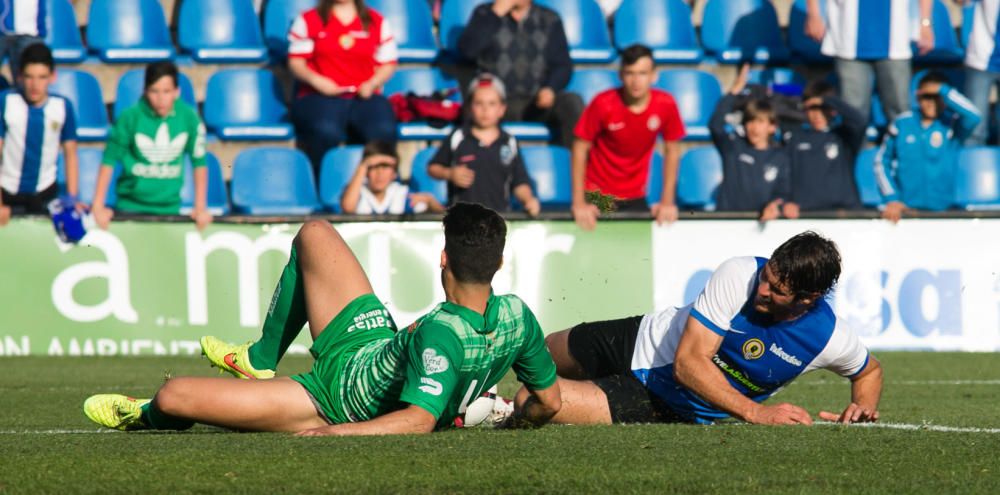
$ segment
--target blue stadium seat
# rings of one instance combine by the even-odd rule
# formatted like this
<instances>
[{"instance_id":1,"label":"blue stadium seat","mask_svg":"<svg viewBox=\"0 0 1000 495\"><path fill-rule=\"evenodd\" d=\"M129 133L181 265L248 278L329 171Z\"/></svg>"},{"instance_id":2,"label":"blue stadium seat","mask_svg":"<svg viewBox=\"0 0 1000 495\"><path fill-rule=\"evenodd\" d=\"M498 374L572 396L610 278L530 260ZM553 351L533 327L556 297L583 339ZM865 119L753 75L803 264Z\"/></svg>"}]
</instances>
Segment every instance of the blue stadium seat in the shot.
<instances>
[{"instance_id":1,"label":"blue stadium seat","mask_svg":"<svg viewBox=\"0 0 1000 495\"><path fill-rule=\"evenodd\" d=\"M312 168L308 158L298 149L261 147L244 149L239 154L233 164L231 186L232 204L234 212L254 215L308 215L320 209Z\"/></svg>"},{"instance_id":2,"label":"blue stadium seat","mask_svg":"<svg viewBox=\"0 0 1000 495\"><path fill-rule=\"evenodd\" d=\"M88 14L87 41L90 50L96 53L102 61L110 63L144 63L173 58L174 50L161 5L157 0L93 0Z\"/></svg>"},{"instance_id":3,"label":"blue stadium seat","mask_svg":"<svg viewBox=\"0 0 1000 495\"><path fill-rule=\"evenodd\" d=\"M748 83L768 86L773 92L792 96L800 96L802 92L807 84L805 77L789 68L774 67L761 70L757 69L749 71Z\"/></svg>"},{"instance_id":4,"label":"blue stadium seat","mask_svg":"<svg viewBox=\"0 0 1000 495\"><path fill-rule=\"evenodd\" d=\"M342 193L350 181L362 159L363 145L351 145L331 149L324 156L322 160L320 170L319 199L326 210L336 213L341 213L340 201Z\"/></svg>"},{"instance_id":5,"label":"blue stadium seat","mask_svg":"<svg viewBox=\"0 0 1000 495\"><path fill-rule=\"evenodd\" d=\"M862 205L868 208L874 208L883 205L883 199L877 185L874 170L874 161L878 148L875 147L862 150L857 156L855 170L855 179L858 189Z\"/></svg>"},{"instance_id":6,"label":"blue stadium seat","mask_svg":"<svg viewBox=\"0 0 1000 495\"><path fill-rule=\"evenodd\" d=\"M722 94L722 88L713 74L694 69L670 69L661 71L654 87L670 92L676 101L687 132L686 140L703 140L709 138L708 122L715 107Z\"/></svg>"},{"instance_id":7,"label":"blue stadium seat","mask_svg":"<svg viewBox=\"0 0 1000 495\"><path fill-rule=\"evenodd\" d=\"M1000 148L983 146L962 149L959 155L956 182L956 205L967 210L1000 209Z\"/></svg>"},{"instance_id":8,"label":"blue stadium seat","mask_svg":"<svg viewBox=\"0 0 1000 495\"><path fill-rule=\"evenodd\" d=\"M411 62L428 63L434 60L438 53L438 44L433 32L433 19L427 0L368 0L366 4L383 15L386 20L391 24L398 47L398 53L399 61L405 63Z\"/></svg>"},{"instance_id":9,"label":"blue stadium seat","mask_svg":"<svg viewBox=\"0 0 1000 495\"><path fill-rule=\"evenodd\" d=\"M276 140L291 139L294 135L293 127L288 120L288 111L283 99L283 93L279 83L270 71L258 69L231 69L217 71L208 79L204 109L204 120L209 130L221 139L228 140L259 140L269 139Z\"/></svg>"},{"instance_id":10,"label":"blue stadium seat","mask_svg":"<svg viewBox=\"0 0 1000 495\"><path fill-rule=\"evenodd\" d=\"M454 56L458 55L457 47L459 38L472 13L478 5L491 2L488 0L447 0L442 3L439 27L439 32L440 44L444 50Z\"/></svg>"},{"instance_id":11,"label":"blue stadium seat","mask_svg":"<svg viewBox=\"0 0 1000 495\"><path fill-rule=\"evenodd\" d=\"M103 101L102 91L96 78L88 72L65 68L59 68L57 77L50 86L50 92L67 98L73 104L76 114L78 141L102 141L106 139L109 132L109 122L106 108Z\"/></svg>"},{"instance_id":12,"label":"blue stadium seat","mask_svg":"<svg viewBox=\"0 0 1000 495\"><path fill-rule=\"evenodd\" d=\"M564 210L569 208L572 203L572 182L569 150L560 146L532 146L520 148L520 152L528 174L533 184L533 189L542 206L542 210Z\"/></svg>"},{"instance_id":13,"label":"blue stadium seat","mask_svg":"<svg viewBox=\"0 0 1000 495\"><path fill-rule=\"evenodd\" d=\"M948 9L941 0L934 0L932 12L932 28L934 35L934 47L928 54L920 55L915 41L911 43L913 51L913 62L927 64L954 64L962 62L964 58L964 48L960 43L952 23ZM915 26L919 26L919 0L911 0L910 7L911 21Z\"/></svg>"},{"instance_id":14,"label":"blue stadium seat","mask_svg":"<svg viewBox=\"0 0 1000 495\"><path fill-rule=\"evenodd\" d=\"M647 181L647 192L646 197L648 205L652 205L659 202L662 196L663 184L663 158L659 150L655 150L650 161L650 166Z\"/></svg>"},{"instance_id":15,"label":"blue stadium seat","mask_svg":"<svg viewBox=\"0 0 1000 495\"><path fill-rule=\"evenodd\" d=\"M420 95L429 95L440 89L458 89L458 81L446 75L437 68L420 67L422 68L414 68L398 69L383 87L383 92L387 97L396 94L403 94L410 92ZM424 122L407 122L398 124L397 131L400 140L433 140L442 139L448 135L450 128L436 128ZM451 100L461 104L461 91L457 91Z\"/></svg>"},{"instance_id":16,"label":"blue stadium seat","mask_svg":"<svg viewBox=\"0 0 1000 495\"><path fill-rule=\"evenodd\" d=\"M77 152L78 156L78 200L90 206L93 200L99 171L103 154L103 150L99 148L85 147L80 147ZM111 206L115 205L117 197L115 185L121 170L120 166L116 168L106 195L105 204ZM61 190L65 191L65 164L63 156L60 152L57 163L57 181L60 185Z\"/></svg>"},{"instance_id":17,"label":"blue stadium seat","mask_svg":"<svg viewBox=\"0 0 1000 495\"><path fill-rule=\"evenodd\" d=\"M56 63L80 63L86 58L87 52L86 48L83 44L81 34L73 7L68 0L46 0L47 6L46 26L47 30L45 40L45 44L51 48Z\"/></svg>"},{"instance_id":18,"label":"blue stadium seat","mask_svg":"<svg viewBox=\"0 0 1000 495\"><path fill-rule=\"evenodd\" d=\"M710 146L689 149L680 159L677 192L677 203L679 207L701 210L711 211L715 209L716 194L723 177L722 168L722 159L717 150Z\"/></svg>"},{"instance_id":19,"label":"blue stadium seat","mask_svg":"<svg viewBox=\"0 0 1000 495\"><path fill-rule=\"evenodd\" d=\"M195 61L203 63L243 63L263 61L268 53L264 45L259 22L253 7L251 0L183 0L180 7L178 26L178 44L185 51L190 53Z\"/></svg>"},{"instance_id":20,"label":"blue stadium seat","mask_svg":"<svg viewBox=\"0 0 1000 495\"><path fill-rule=\"evenodd\" d=\"M770 0L708 0L704 11L701 35L704 48L715 56L719 62L733 64L749 61L762 64L786 62L789 57L789 52L782 39L776 12Z\"/></svg>"},{"instance_id":21,"label":"blue stadium seat","mask_svg":"<svg viewBox=\"0 0 1000 495\"><path fill-rule=\"evenodd\" d=\"M229 213L228 195L221 167L216 157L211 153L206 153L206 165L208 173L207 208L215 216L225 215ZM185 154L184 169L184 181L181 191L181 206L180 213L185 215L190 213L194 206L194 182L193 171L189 157Z\"/></svg>"},{"instance_id":22,"label":"blue stadium seat","mask_svg":"<svg viewBox=\"0 0 1000 495\"><path fill-rule=\"evenodd\" d=\"M609 69L580 69L574 71L567 87L566 91L577 93L583 99L584 104L588 104L598 94L606 90L620 86L620 81L616 71Z\"/></svg>"},{"instance_id":23,"label":"blue stadium seat","mask_svg":"<svg viewBox=\"0 0 1000 495\"><path fill-rule=\"evenodd\" d=\"M662 63L697 63L702 59L703 53L698 43L692 23L690 7L682 0L624 0L616 12L614 19L614 35L615 45L620 49L636 43L645 45L653 49L654 61Z\"/></svg>"},{"instance_id":24,"label":"blue stadium seat","mask_svg":"<svg viewBox=\"0 0 1000 495\"><path fill-rule=\"evenodd\" d=\"M793 55L802 62L809 64L830 63L833 59L821 53L821 44L805 35L804 31L807 14L807 0L795 0L791 8L788 25L788 44ZM825 13L826 0L820 0L820 13Z\"/></svg>"},{"instance_id":25,"label":"blue stadium seat","mask_svg":"<svg viewBox=\"0 0 1000 495\"><path fill-rule=\"evenodd\" d=\"M558 12L561 17L570 50L570 56L574 63L609 63L616 58L617 54L611 43L608 31L608 24L598 4L593 0L538 0L538 3Z\"/></svg>"},{"instance_id":26,"label":"blue stadium seat","mask_svg":"<svg viewBox=\"0 0 1000 495\"><path fill-rule=\"evenodd\" d=\"M287 57L288 47L288 32L295 18L303 12L316 7L316 0L268 0L265 4L263 15L263 29L264 41L272 57L276 60L282 60Z\"/></svg>"},{"instance_id":27,"label":"blue stadium seat","mask_svg":"<svg viewBox=\"0 0 1000 495\"><path fill-rule=\"evenodd\" d=\"M124 73L119 80L116 91L116 99L113 107L112 116L113 120L117 120L123 111L136 103L142 97L144 90L144 69L134 69ZM192 84L187 76L183 73L179 73L180 98L197 110L197 104Z\"/></svg>"},{"instance_id":28,"label":"blue stadium seat","mask_svg":"<svg viewBox=\"0 0 1000 495\"><path fill-rule=\"evenodd\" d=\"M409 182L410 186L413 191L426 192L433 194L438 201L443 205L448 205L448 187L446 181L435 179L428 175L427 168L430 162L437 150L435 147L429 147L421 150L415 155L412 161L411 172Z\"/></svg>"}]
</instances>

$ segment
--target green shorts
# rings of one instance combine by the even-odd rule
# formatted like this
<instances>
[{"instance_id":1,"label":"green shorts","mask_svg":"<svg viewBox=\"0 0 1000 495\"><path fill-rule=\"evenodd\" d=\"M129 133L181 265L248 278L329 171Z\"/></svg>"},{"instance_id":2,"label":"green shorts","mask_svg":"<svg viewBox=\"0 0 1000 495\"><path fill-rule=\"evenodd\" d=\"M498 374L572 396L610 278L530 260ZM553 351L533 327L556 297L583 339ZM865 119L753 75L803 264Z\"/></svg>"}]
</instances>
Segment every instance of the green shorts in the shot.
<instances>
[{"instance_id":1,"label":"green shorts","mask_svg":"<svg viewBox=\"0 0 1000 495\"><path fill-rule=\"evenodd\" d=\"M331 423L344 423L353 421L341 403L341 378L347 364L359 349L373 341L391 339L396 331L396 326L389 312L378 298L373 294L365 294L351 301L327 326L311 346L310 351L315 360L310 372L290 377L303 386L310 395L318 410Z\"/></svg>"}]
</instances>

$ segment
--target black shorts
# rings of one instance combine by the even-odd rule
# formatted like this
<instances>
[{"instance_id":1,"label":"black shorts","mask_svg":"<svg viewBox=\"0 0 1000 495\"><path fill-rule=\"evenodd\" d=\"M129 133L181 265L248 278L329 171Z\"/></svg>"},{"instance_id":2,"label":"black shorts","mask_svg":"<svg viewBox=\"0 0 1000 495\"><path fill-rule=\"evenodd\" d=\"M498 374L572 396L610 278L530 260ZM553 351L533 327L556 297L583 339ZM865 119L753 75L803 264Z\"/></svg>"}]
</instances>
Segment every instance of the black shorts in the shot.
<instances>
[{"instance_id":1,"label":"black shorts","mask_svg":"<svg viewBox=\"0 0 1000 495\"><path fill-rule=\"evenodd\" d=\"M571 329L568 338L568 350L583 370L586 378L596 384L606 395L613 423L655 423L684 421L665 402L644 386L632 373L631 363L642 315L620 319L579 324Z\"/></svg>"},{"instance_id":2,"label":"black shorts","mask_svg":"<svg viewBox=\"0 0 1000 495\"><path fill-rule=\"evenodd\" d=\"M41 214L48 215L49 213L47 206L49 202L57 197L59 192L57 183L41 191L31 194L17 194L4 190L2 198L4 205L9 206L13 214Z\"/></svg>"}]
</instances>

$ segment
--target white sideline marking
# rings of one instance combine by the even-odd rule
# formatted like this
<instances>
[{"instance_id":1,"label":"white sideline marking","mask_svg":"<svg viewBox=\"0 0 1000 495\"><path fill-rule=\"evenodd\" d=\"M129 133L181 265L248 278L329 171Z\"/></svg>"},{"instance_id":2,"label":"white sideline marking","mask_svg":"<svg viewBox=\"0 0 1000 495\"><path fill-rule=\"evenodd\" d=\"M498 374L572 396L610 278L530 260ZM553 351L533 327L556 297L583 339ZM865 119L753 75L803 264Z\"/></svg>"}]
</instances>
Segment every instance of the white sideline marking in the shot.
<instances>
[{"instance_id":1,"label":"white sideline marking","mask_svg":"<svg viewBox=\"0 0 1000 495\"><path fill-rule=\"evenodd\" d=\"M926 386L947 385L953 386L968 385L1000 385L1000 379L980 380L960 380L905 380L889 381L884 384L887 385ZM815 382L802 382L790 384L791 385L799 384L804 386L827 385L846 385L850 383L846 381L819 381Z\"/></svg>"},{"instance_id":2,"label":"white sideline marking","mask_svg":"<svg viewBox=\"0 0 1000 495\"><path fill-rule=\"evenodd\" d=\"M119 431L107 429L48 429L46 430L0 430L0 435L26 435L30 434L41 435L78 434L97 434L120 433Z\"/></svg>"},{"instance_id":3,"label":"white sideline marking","mask_svg":"<svg viewBox=\"0 0 1000 495\"><path fill-rule=\"evenodd\" d=\"M856 423L849 425L844 425L839 423L825 422L817 422L816 425L825 426L856 427L892 429L910 431L928 431L952 433L975 433L1000 434L1000 428L959 427L928 424L883 423Z\"/></svg>"}]
</instances>

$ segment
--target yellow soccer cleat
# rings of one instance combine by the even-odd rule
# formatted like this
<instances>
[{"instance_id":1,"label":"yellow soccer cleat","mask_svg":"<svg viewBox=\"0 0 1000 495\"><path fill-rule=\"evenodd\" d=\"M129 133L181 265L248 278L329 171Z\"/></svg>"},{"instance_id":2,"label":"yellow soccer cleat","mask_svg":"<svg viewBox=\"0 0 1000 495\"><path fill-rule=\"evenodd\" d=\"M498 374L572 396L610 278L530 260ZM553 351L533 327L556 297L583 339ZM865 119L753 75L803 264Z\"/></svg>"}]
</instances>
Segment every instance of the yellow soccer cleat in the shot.
<instances>
[{"instance_id":1,"label":"yellow soccer cleat","mask_svg":"<svg viewBox=\"0 0 1000 495\"><path fill-rule=\"evenodd\" d=\"M150 428L141 421L142 406L149 403L151 399L137 399L119 394L100 394L89 397L84 403L83 410L87 417L94 422L102 426L123 431L141 430Z\"/></svg>"},{"instance_id":2,"label":"yellow soccer cleat","mask_svg":"<svg viewBox=\"0 0 1000 495\"><path fill-rule=\"evenodd\" d=\"M257 370L251 365L248 352L251 343L240 345L230 344L211 336L203 336L200 340L202 352L211 362L213 366L230 373L241 379L272 379L275 375L274 370Z\"/></svg>"}]
</instances>

